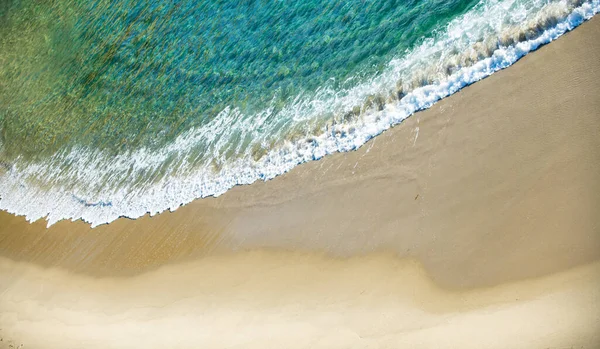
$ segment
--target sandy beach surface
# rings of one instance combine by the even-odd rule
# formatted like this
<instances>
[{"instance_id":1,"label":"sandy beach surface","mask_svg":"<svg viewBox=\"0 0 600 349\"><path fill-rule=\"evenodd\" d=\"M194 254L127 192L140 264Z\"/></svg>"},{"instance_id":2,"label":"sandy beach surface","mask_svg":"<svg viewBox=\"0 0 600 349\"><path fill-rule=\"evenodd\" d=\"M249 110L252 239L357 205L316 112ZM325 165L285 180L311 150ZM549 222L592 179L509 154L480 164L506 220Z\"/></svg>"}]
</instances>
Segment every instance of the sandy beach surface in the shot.
<instances>
[{"instance_id":1,"label":"sandy beach surface","mask_svg":"<svg viewBox=\"0 0 600 349\"><path fill-rule=\"evenodd\" d=\"M0 211L0 348L170 348L600 348L600 44L600 20L596 17L508 68L461 91L382 134L354 152L333 155L300 166L274 180L237 187L219 197L198 200L175 211L135 220L123 219L92 229L86 223L62 221L47 229L45 221L31 222Z\"/></svg>"}]
</instances>

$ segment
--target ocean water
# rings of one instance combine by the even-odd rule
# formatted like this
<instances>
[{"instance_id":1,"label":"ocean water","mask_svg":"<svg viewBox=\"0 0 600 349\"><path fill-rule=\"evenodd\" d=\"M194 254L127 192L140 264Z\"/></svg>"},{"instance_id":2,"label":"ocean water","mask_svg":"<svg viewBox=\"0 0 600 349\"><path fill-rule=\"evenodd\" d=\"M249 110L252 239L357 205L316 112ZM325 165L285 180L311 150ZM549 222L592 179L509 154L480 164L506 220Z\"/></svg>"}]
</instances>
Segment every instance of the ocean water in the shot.
<instances>
[{"instance_id":1,"label":"ocean water","mask_svg":"<svg viewBox=\"0 0 600 349\"><path fill-rule=\"evenodd\" d=\"M333 152L353 150L415 112L517 61L522 56L553 40L595 15L600 9L600 0L525 0L301 1L129 1L125 0L67 1L0 0L0 208L35 220L46 217L49 225L63 219L81 219L95 226L125 216L133 218L174 209L197 198L221 194L236 185L271 179L306 161L316 160Z\"/></svg>"}]
</instances>

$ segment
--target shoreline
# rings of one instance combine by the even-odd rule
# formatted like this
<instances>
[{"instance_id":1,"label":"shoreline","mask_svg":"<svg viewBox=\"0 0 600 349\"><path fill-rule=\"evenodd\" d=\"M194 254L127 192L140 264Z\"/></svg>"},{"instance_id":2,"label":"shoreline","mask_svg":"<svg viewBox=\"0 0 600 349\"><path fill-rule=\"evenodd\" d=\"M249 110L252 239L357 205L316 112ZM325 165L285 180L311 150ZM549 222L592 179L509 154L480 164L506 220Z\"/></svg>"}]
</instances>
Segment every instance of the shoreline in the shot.
<instances>
[{"instance_id":1,"label":"shoreline","mask_svg":"<svg viewBox=\"0 0 600 349\"><path fill-rule=\"evenodd\" d=\"M51 184L42 195L22 182L28 179L27 166L15 176L3 176L2 182L4 201L0 201L0 205L9 212L25 215L28 220L46 219L49 226L63 219L80 219L94 227L125 217L135 219L150 213L151 215L177 208L199 198L222 194L236 185L250 184L258 180L271 179L292 169L299 164L315 160L329 154L354 150L392 126L398 124L415 112L428 108L437 101L450 95L473 83L513 64L525 55L554 40L585 22L600 10L600 4L595 0L590 3L572 2L560 2L561 5L545 7L533 21L528 22L526 27L515 25L497 33L496 41L492 35L481 42L473 44L462 53L436 63L446 67L437 73L427 70L430 78L425 78L416 72L409 78L405 77L395 82L403 85L386 97L386 92L380 91L370 96L360 110L365 122L360 121L327 126L329 131L293 141L292 145L266 151L261 159L250 160L228 166L224 163L220 175L200 169L185 178L164 179L147 187L145 191L134 194L135 198L123 193L113 193L110 200L95 190L86 194L86 189L81 187L69 193L51 188L79 184L79 176L71 177L71 173L85 173L93 177L113 176L126 178L137 173L146 171L146 165L151 167L157 165L154 161L169 155L164 152L179 151L192 147L195 137L193 132L155 154L158 158L144 156L149 150L143 147L139 154L135 151L126 156L109 157L89 149L73 149L65 159L58 155L53 161L70 163L69 157L78 157L82 162L76 161L73 168L58 170L46 169L39 170L53 178L58 175L55 171L60 171L61 183ZM434 81L439 74L449 74L438 83L431 84L422 79ZM347 107L353 105L355 99L344 97L341 104ZM344 115L344 120L357 117L356 110ZM113 161L121 163L121 170L111 171ZM472 56L482 54L486 57L474 64ZM138 156L143 156L145 165L137 166ZM34 168L34 181L41 174ZM406 94L398 103L391 102L400 98ZM246 125L242 130L247 130L250 125ZM110 192L115 188L104 188ZM128 174L122 172L129 168Z\"/></svg>"},{"instance_id":2,"label":"shoreline","mask_svg":"<svg viewBox=\"0 0 600 349\"><path fill-rule=\"evenodd\" d=\"M235 187L219 197L197 200L177 210L135 220L123 219L92 229L83 222L60 221L47 229L43 220L32 223L2 211L0 221L0 348L98 348L164 347L307 348L502 348L597 347L600 343L600 216L600 98L600 46L595 44L600 36L600 18L592 19L509 67L469 86L380 135L356 151L330 155L318 161L306 163L270 181Z\"/></svg>"},{"instance_id":3,"label":"shoreline","mask_svg":"<svg viewBox=\"0 0 600 349\"><path fill-rule=\"evenodd\" d=\"M339 257L378 252L392 252L399 256L420 259L428 269L443 269L433 278L449 287L468 287L541 275L600 259L600 239L589 233L600 226L592 207L600 207L600 198L591 194L598 185L593 179L600 170L593 162L598 145L588 131L600 127L594 117L599 103L588 98L598 90L595 70L585 71L599 50L585 46L588 38L599 35L599 18L593 18L572 32L526 56L514 65L464 89L406 120L353 152L334 154L316 162L306 163L272 180L234 188L220 197L199 199L174 211L135 220L123 219L91 229L87 223L62 221L46 229L44 221L29 223L23 218L0 211L0 256L95 275L133 275L154 269L166 263L190 260L209 254L261 248L320 252ZM516 245L516 239L535 249L540 256L557 254L556 260L512 275L496 270L498 279L480 280L484 270L493 266L490 253L471 251L463 239L472 244L473 236L478 240L492 239L485 247L499 258L498 243L515 249L513 267L531 261L527 248ZM465 265L467 259L447 265L466 251L489 265L473 272L476 283L463 276L459 282L443 275L450 270L453 276ZM548 220L545 216L560 209L549 202L561 200L580 207L560 207L563 211ZM535 247L536 241L554 230L554 238L543 246ZM564 231L571 223L576 230L575 239ZM570 80L570 92L555 86ZM523 92L531 94L530 100L518 99ZM586 115L576 118L572 114L572 109ZM545 84L530 91L540 79ZM328 233L345 231L342 237ZM556 174L551 176L546 173L551 167ZM546 188L540 186L539 180L546 181ZM511 218L503 223L503 214ZM449 254L447 245L455 247Z\"/></svg>"}]
</instances>

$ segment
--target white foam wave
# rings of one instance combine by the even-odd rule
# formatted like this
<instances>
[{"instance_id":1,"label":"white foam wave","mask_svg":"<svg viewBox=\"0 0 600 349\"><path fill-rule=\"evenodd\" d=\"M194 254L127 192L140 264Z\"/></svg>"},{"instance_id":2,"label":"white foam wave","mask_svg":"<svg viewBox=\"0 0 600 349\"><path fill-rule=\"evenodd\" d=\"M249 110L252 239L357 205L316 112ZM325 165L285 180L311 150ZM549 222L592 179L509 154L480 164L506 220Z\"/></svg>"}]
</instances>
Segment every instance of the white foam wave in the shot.
<instances>
[{"instance_id":1,"label":"white foam wave","mask_svg":"<svg viewBox=\"0 0 600 349\"><path fill-rule=\"evenodd\" d=\"M248 119L237 110L226 109L208 125L190 131L159 151L141 149L111 157L101 152L84 149L75 149L55 155L51 162L21 164L17 161L0 169L0 209L24 216L31 221L46 217L49 226L62 219L81 219L95 226L112 221L122 216L137 218L147 213L155 214L168 209L173 210L197 198L220 195L235 185L249 184L257 180L267 180L284 173L301 163L319 159L328 154L356 149L373 137L408 117L416 111L428 108L437 101L512 64L528 53L570 31L600 11L600 0L577 3L573 9L573 1L506 1L483 1L476 8L450 23L437 38L424 41L419 47L392 61L385 72L349 90L338 90L325 86L309 97L297 97L278 116L270 108ZM318 118L319 115L341 115L377 94L385 95L391 88L409 92L401 98L389 98L377 108L372 108L349 120ZM231 144L226 136L237 133L240 139L250 138L251 142L239 142L231 152L244 154L231 159L224 156ZM544 25L527 25L527 21L535 21L544 13L556 13L548 23L548 16L542 18ZM298 132L296 139L273 143L294 131ZM198 163L199 153L209 154L213 161ZM139 184L142 173L153 173ZM257 157L256 149L265 153ZM277 116L279 122L268 122ZM73 183L87 183L83 187ZM540 29L532 34L533 27ZM415 75L416 71L428 74Z\"/></svg>"}]
</instances>

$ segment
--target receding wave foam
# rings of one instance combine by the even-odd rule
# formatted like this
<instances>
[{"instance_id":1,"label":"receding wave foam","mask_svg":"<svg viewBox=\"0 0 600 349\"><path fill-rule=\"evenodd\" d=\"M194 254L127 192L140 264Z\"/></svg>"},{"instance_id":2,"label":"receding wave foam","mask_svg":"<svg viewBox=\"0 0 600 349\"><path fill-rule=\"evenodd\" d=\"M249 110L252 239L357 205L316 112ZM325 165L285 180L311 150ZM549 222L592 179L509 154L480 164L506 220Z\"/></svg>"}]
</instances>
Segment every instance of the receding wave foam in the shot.
<instances>
[{"instance_id":1,"label":"receding wave foam","mask_svg":"<svg viewBox=\"0 0 600 349\"><path fill-rule=\"evenodd\" d=\"M12 163L0 163L0 208L25 217L31 221L46 217L49 226L62 219L81 219L95 226L112 221L122 216L137 218L147 213L155 214L168 209L173 210L197 198L219 195L236 185L271 179L288 171L300 163L319 159L328 154L356 149L373 137L420 110L428 108L437 101L512 64L528 53L570 31L600 11L600 0L586 1L483 1L414 49L391 61L384 72L348 89L336 90L326 85L309 96L298 96L275 115L271 107L249 118L234 109L225 109L214 120L200 128L190 130L159 151L144 148L111 156L99 151L81 148L64 151L43 162L30 163L18 158ZM240 141L231 143L232 136Z\"/></svg>"}]
</instances>

